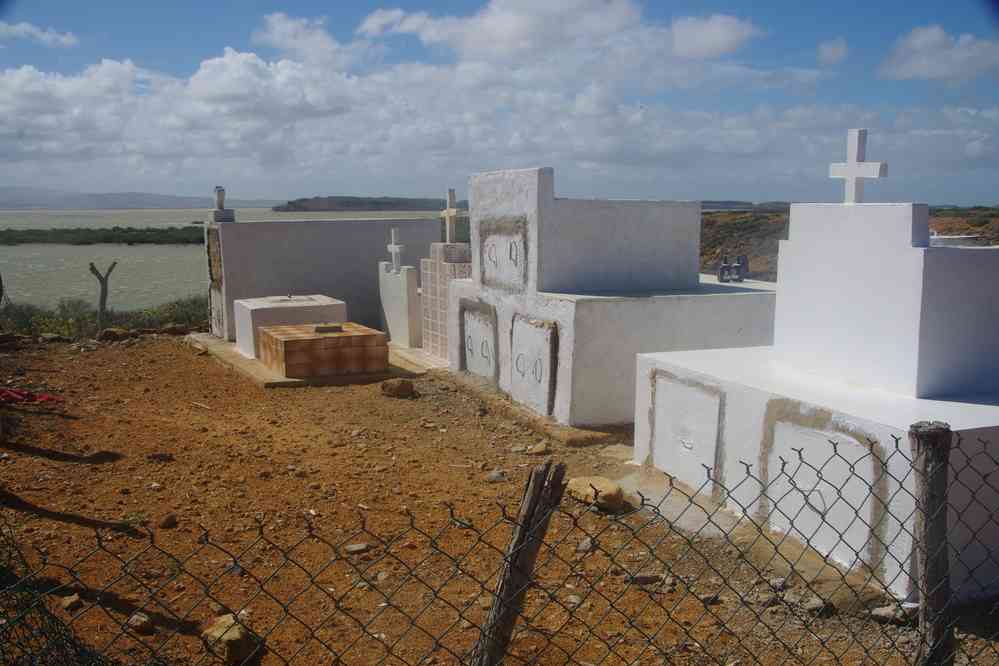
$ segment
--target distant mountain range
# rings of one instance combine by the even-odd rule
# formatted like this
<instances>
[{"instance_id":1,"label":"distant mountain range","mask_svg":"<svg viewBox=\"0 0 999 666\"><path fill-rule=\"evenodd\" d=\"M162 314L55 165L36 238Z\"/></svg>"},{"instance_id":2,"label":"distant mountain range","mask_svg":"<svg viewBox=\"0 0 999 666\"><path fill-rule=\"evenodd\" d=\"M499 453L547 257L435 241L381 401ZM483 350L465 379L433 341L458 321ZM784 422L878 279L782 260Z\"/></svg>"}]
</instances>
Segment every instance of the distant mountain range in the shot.
<instances>
[{"instance_id":1,"label":"distant mountain range","mask_svg":"<svg viewBox=\"0 0 999 666\"><path fill-rule=\"evenodd\" d=\"M210 195L202 197L190 197L137 192L107 193L80 193L42 188L13 186L0 186L0 209L64 209L205 209L214 207L214 197ZM270 208L282 202L277 200L251 199L227 199L226 206L232 208Z\"/></svg>"}]
</instances>

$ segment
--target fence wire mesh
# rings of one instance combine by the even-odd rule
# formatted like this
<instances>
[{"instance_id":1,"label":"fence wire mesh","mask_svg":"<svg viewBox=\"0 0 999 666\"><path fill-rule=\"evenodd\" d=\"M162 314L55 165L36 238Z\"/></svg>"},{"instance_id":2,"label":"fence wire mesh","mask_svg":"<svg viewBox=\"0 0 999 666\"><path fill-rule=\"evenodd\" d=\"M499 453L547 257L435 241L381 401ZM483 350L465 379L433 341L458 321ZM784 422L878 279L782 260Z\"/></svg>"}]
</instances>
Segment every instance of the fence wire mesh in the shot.
<instances>
[{"instance_id":1,"label":"fence wire mesh","mask_svg":"<svg viewBox=\"0 0 999 666\"><path fill-rule=\"evenodd\" d=\"M926 598L917 569L920 524L929 519L920 507L913 460L906 442L856 451L833 442L821 455L800 448L763 471L743 462L722 481L708 474L697 489L670 480L655 501L637 496L617 507L616 497L592 492L586 502L567 495L552 513L526 588L504 664L908 664L920 659L919 598ZM100 530L73 561L58 562L23 545L25 533L37 534L41 520L24 512L0 513L0 659L6 664L435 664L468 663L486 626L517 519L517 508L498 505L469 517L450 505L443 520L401 513L375 526L361 513L354 523L316 528L307 519L293 537L262 522L253 531L203 530L182 540L174 533L129 526ZM998 464L987 443L956 441L950 454L948 539L924 549L947 548L951 569L945 623L956 630L953 663L999 663L999 617L993 599L999 586L997 491L991 477Z\"/></svg>"}]
</instances>

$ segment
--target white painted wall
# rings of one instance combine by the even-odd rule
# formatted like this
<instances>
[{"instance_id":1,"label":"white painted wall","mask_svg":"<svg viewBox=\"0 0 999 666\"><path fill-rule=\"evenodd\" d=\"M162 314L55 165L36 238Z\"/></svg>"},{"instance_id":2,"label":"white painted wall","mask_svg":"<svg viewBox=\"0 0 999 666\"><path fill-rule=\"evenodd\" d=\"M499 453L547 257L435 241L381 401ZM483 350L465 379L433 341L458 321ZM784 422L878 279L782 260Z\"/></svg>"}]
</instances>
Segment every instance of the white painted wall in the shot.
<instances>
[{"instance_id":1,"label":"white painted wall","mask_svg":"<svg viewBox=\"0 0 999 666\"><path fill-rule=\"evenodd\" d=\"M412 266L401 266L399 274L394 272L392 263L384 261L378 264L379 293L382 312L382 330L388 333L390 342L403 347L418 348L422 346L422 311L418 280L418 270Z\"/></svg>"},{"instance_id":2,"label":"white painted wall","mask_svg":"<svg viewBox=\"0 0 999 666\"><path fill-rule=\"evenodd\" d=\"M368 220L286 221L218 224L223 259L223 300L225 307L224 328L226 339L235 340L233 300L281 294L322 293L343 300L348 304L351 320L372 327L379 327L380 311L376 259L384 255L392 226L399 228L399 241L406 246L402 256L402 262L412 265L428 253L430 243L440 240L440 223L438 219L415 219L411 220Z\"/></svg>"},{"instance_id":3,"label":"white painted wall","mask_svg":"<svg viewBox=\"0 0 999 666\"><path fill-rule=\"evenodd\" d=\"M921 318L919 329L920 350L917 395L928 397L999 393L999 247L982 248L932 247L925 251Z\"/></svg>"},{"instance_id":4,"label":"white painted wall","mask_svg":"<svg viewBox=\"0 0 999 666\"><path fill-rule=\"evenodd\" d=\"M916 396L919 352L919 326L922 308L923 254L928 243L927 206L914 204L792 204L788 240L781 241L778 260L779 289L775 323L775 346L788 362L806 371L858 384L878 387Z\"/></svg>"},{"instance_id":5,"label":"white painted wall","mask_svg":"<svg viewBox=\"0 0 999 666\"><path fill-rule=\"evenodd\" d=\"M554 199L552 215L542 217L540 225L538 290L547 292L577 293L691 289L698 285L701 218L700 202L639 201L563 199Z\"/></svg>"},{"instance_id":6,"label":"white painted wall","mask_svg":"<svg viewBox=\"0 0 999 666\"><path fill-rule=\"evenodd\" d=\"M663 351L733 347L749 347L772 344L775 301L775 292L758 287L720 285L706 282L687 292L641 297L579 299L576 310L572 398L569 423L603 425L629 423L633 418L635 395L633 391L636 354Z\"/></svg>"},{"instance_id":7,"label":"white painted wall","mask_svg":"<svg viewBox=\"0 0 999 666\"><path fill-rule=\"evenodd\" d=\"M517 315L556 323L558 342L555 395L551 415L562 424L593 426L630 423L634 416L634 366L636 353L657 350L771 344L775 294L763 284L755 288L704 283L691 293L609 297L539 293L533 295L515 294L475 287L473 279L452 281L449 308L449 340L461 340L457 321L462 299L484 302L496 307L498 331L499 389L516 397L520 392L515 380L517 355L521 349L514 340L513 323ZM449 367L456 372L463 369L458 344L450 344ZM522 402L536 409L536 396L523 396Z\"/></svg>"},{"instance_id":8,"label":"white painted wall","mask_svg":"<svg viewBox=\"0 0 999 666\"><path fill-rule=\"evenodd\" d=\"M501 282L513 290L521 290L516 268L509 260L515 257L527 257L527 277L522 290L558 293L579 293L684 289L696 286L698 279L700 231L700 202L558 199L554 198L554 171L547 167L480 173L470 178L471 236L473 279L480 284L484 271L488 281ZM484 239L483 221L522 216L527 220L526 250L522 240L498 232Z\"/></svg>"},{"instance_id":9,"label":"white painted wall","mask_svg":"<svg viewBox=\"0 0 999 666\"><path fill-rule=\"evenodd\" d=\"M974 403L922 399L827 381L786 368L772 347L639 355L637 361L635 423L635 461L652 464L690 486L710 494L702 464L713 465L713 475L732 493L721 497L730 509L754 514L763 510L773 528L801 537L808 535L811 545L846 567L856 563L857 553L870 555L871 532L856 520L858 515L870 524L874 504L868 497L878 459L888 466L884 489L889 509L879 539L890 548L880 561L880 579L901 599L911 595L907 566L912 548L911 538L914 491L907 427L918 420L948 421L961 439L952 453L950 503L953 592L959 599L970 600L999 593L999 565L990 555L999 545L999 527L992 517L999 495L987 476L999 472L999 396ZM772 498L782 498L778 507L759 505L760 491ZM747 479L744 461L763 484ZM795 491L788 479L792 476L805 493ZM869 453L868 441L877 442L877 455ZM823 469L821 484L812 467ZM782 475L782 457L787 464Z\"/></svg>"}]
</instances>

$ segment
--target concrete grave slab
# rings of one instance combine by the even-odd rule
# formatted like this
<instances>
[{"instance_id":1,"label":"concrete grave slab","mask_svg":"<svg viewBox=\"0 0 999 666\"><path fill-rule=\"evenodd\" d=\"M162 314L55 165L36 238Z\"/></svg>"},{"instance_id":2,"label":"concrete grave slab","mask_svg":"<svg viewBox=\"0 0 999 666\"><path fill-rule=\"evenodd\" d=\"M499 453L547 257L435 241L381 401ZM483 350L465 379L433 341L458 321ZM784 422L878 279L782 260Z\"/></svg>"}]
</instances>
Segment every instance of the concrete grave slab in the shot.
<instances>
[{"instance_id":1,"label":"concrete grave slab","mask_svg":"<svg viewBox=\"0 0 999 666\"><path fill-rule=\"evenodd\" d=\"M242 299L234 302L234 309L236 324L236 342L238 350L248 358L257 358L259 354L259 330L261 326L290 325L324 322L343 322L347 320L347 306L343 301L320 294L310 295L279 295L250 299Z\"/></svg>"}]
</instances>

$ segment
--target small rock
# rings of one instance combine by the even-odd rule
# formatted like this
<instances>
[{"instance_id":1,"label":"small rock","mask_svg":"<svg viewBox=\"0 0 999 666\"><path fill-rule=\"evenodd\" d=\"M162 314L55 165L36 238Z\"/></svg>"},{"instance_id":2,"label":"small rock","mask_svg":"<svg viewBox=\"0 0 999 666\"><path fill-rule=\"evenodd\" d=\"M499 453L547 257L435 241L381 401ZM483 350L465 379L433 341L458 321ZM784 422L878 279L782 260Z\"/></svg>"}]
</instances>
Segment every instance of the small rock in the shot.
<instances>
[{"instance_id":1,"label":"small rock","mask_svg":"<svg viewBox=\"0 0 999 666\"><path fill-rule=\"evenodd\" d=\"M588 536L581 540L577 545L575 551L578 553L587 553L591 552L596 549L596 543L592 538Z\"/></svg>"},{"instance_id":2,"label":"small rock","mask_svg":"<svg viewBox=\"0 0 999 666\"><path fill-rule=\"evenodd\" d=\"M177 515L173 513L169 513L162 518L158 524L158 527L162 529L172 529L178 527L178 519Z\"/></svg>"},{"instance_id":3,"label":"small rock","mask_svg":"<svg viewBox=\"0 0 999 666\"><path fill-rule=\"evenodd\" d=\"M803 601L801 605L802 609L812 615L822 618L829 617L835 614L835 607L833 603L827 600L822 599L817 596L813 595Z\"/></svg>"},{"instance_id":4,"label":"small rock","mask_svg":"<svg viewBox=\"0 0 999 666\"><path fill-rule=\"evenodd\" d=\"M491 483L498 483L503 482L507 480L507 476L505 470L497 469L492 471L487 475L486 480Z\"/></svg>"},{"instance_id":5,"label":"small rock","mask_svg":"<svg viewBox=\"0 0 999 666\"><path fill-rule=\"evenodd\" d=\"M58 334L48 333L42 333L38 338L44 343L59 343L72 342L69 338Z\"/></svg>"},{"instance_id":6,"label":"small rock","mask_svg":"<svg viewBox=\"0 0 999 666\"><path fill-rule=\"evenodd\" d=\"M259 473L258 478L265 480L272 478L272 474L269 470L264 470Z\"/></svg>"},{"instance_id":7,"label":"small rock","mask_svg":"<svg viewBox=\"0 0 999 666\"><path fill-rule=\"evenodd\" d=\"M128 627L140 634L146 635L150 635L154 633L154 629L153 624L149 616L141 612L137 612L130 616L127 622Z\"/></svg>"},{"instance_id":8,"label":"small rock","mask_svg":"<svg viewBox=\"0 0 999 666\"><path fill-rule=\"evenodd\" d=\"M870 615L872 619L878 622L886 624L893 624L903 626L913 624L918 620L918 612L919 610L917 605L908 605L904 606L897 604L876 608L870 611Z\"/></svg>"},{"instance_id":9,"label":"small rock","mask_svg":"<svg viewBox=\"0 0 999 666\"><path fill-rule=\"evenodd\" d=\"M155 482L153 482L147 485L147 489L151 491L158 491L162 489L164 487L160 484Z\"/></svg>"},{"instance_id":10,"label":"small rock","mask_svg":"<svg viewBox=\"0 0 999 666\"><path fill-rule=\"evenodd\" d=\"M68 612L74 612L82 607L83 603L79 595L74 593L62 599L60 603L62 608Z\"/></svg>"},{"instance_id":11,"label":"small rock","mask_svg":"<svg viewBox=\"0 0 999 666\"><path fill-rule=\"evenodd\" d=\"M229 666L242 663L249 659L256 649L256 641L242 624L238 624L235 616L231 614L218 616L202 634L206 650L220 659Z\"/></svg>"},{"instance_id":12,"label":"small rock","mask_svg":"<svg viewBox=\"0 0 999 666\"><path fill-rule=\"evenodd\" d=\"M154 462L174 462L176 458L172 454L164 452L155 452L147 455L147 460Z\"/></svg>"},{"instance_id":13,"label":"small rock","mask_svg":"<svg viewBox=\"0 0 999 666\"><path fill-rule=\"evenodd\" d=\"M376 579L377 583L383 583L388 580L390 574L386 571L382 571L377 574Z\"/></svg>"},{"instance_id":14,"label":"small rock","mask_svg":"<svg viewBox=\"0 0 999 666\"><path fill-rule=\"evenodd\" d=\"M705 605L716 605L722 602L719 593L706 593L704 594L699 594L698 599Z\"/></svg>"},{"instance_id":15,"label":"small rock","mask_svg":"<svg viewBox=\"0 0 999 666\"><path fill-rule=\"evenodd\" d=\"M642 586L653 585L659 583L663 580L663 576L659 574L638 574L629 576L625 579L629 583Z\"/></svg>"},{"instance_id":16,"label":"small rock","mask_svg":"<svg viewBox=\"0 0 999 666\"><path fill-rule=\"evenodd\" d=\"M354 429L351 433L351 437L358 438L356 437L361 437L364 433L364 429Z\"/></svg>"},{"instance_id":17,"label":"small rock","mask_svg":"<svg viewBox=\"0 0 999 666\"><path fill-rule=\"evenodd\" d=\"M605 477L597 476L587 476L585 477L576 477L569 480L566 489L569 495L582 502L588 504L596 502L596 506L604 511L616 512L624 508L624 498L623 491L619 485Z\"/></svg>"},{"instance_id":18,"label":"small rock","mask_svg":"<svg viewBox=\"0 0 999 666\"><path fill-rule=\"evenodd\" d=\"M771 590L775 592L782 592L788 588L788 582L787 578L781 577L776 577L778 578L773 578L768 581L768 584Z\"/></svg>"},{"instance_id":19,"label":"small rock","mask_svg":"<svg viewBox=\"0 0 999 666\"><path fill-rule=\"evenodd\" d=\"M157 333L168 335L186 335L190 332L189 328L183 325L175 323L169 323L158 330Z\"/></svg>"},{"instance_id":20,"label":"small rock","mask_svg":"<svg viewBox=\"0 0 999 666\"><path fill-rule=\"evenodd\" d=\"M578 606L582 603L582 599L580 596L573 594L567 596L565 601L567 606L573 608Z\"/></svg>"},{"instance_id":21,"label":"small rock","mask_svg":"<svg viewBox=\"0 0 999 666\"><path fill-rule=\"evenodd\" d=\"M781 595L770 592L762 592L756 595L755 602L758 605L764 608L769 608L778 605L781 600Z\"/></svg>"},{"instance_id":22,"label":"small rock","mask_svg":"<svg viewBox=\"0 0 999 666\"><path fill-rule=\"evenodd\" d=\"M511 447L510 452L513 453L522 453L526 451L527 451L527 447L521 446L513 446L515 447Z\"/></svg>"},{"instance_id":23,"label":"small rock","mask_svg":"<svg viewBox=\"0 0 999 666\"><path fill-rule=\"evenodd\" d=\"M96 338L98 341L105 342L112 342L124 340L131 338L134 334L132 332L121 328L105 328L99 332Z\"/></svg>"},{"instance_id":24,"label":"small rock","mask_svg":"<svg viewBox=\"0 0 999 666\"><path fill-rule=\"evenodd\" d=\"M381 390L383 394L388 397L403 399L411 399L417 397L417 393L413 384L409 379L399 378L387 379L381 383Z\"/></svg>"},{"instance_id":25,"label":"small rock","mask_svg":"<svg viewBox=\"0 0 999 666\"><path fill-rule=\"evenodd\" d=\"M347 545L344 550L348 554L361 554L366 552L370 550L371 546L366 543L356 543Z\"/></svg>"},{"instance_id":26,"label":"small rock","mask_svg":"<svg viewBox=\"0 0 999 666\"><path fill-rule=\"evenodd\" d=\"M535 455L544 455L548 454L550 450L547 441L542 441L530 447L527 451L528 454Z\"/></svg>"}]
</instances>

